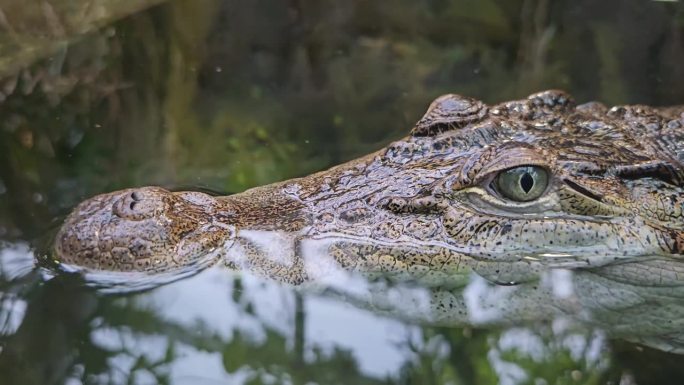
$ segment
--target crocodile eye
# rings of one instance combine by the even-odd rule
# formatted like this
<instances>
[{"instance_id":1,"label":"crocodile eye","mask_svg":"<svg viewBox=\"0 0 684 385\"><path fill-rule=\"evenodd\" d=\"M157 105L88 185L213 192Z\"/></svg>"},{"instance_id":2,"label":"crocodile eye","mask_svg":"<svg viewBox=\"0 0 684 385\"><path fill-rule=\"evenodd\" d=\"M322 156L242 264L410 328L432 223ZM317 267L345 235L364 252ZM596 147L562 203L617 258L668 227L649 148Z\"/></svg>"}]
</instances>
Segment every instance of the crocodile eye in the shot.
<instances>
[{"instance_id":1,"label":"crocodile eye","mask_svg":"<svg viewBox=\"0 0 684 385\"><path fill-rule=\"evenodd\" d=\"M494 181L496 189L502 196L513 201L522 202L530 201L539 198L546 190L548 183L548 173L544 168L536 166L521 166L502 171L496 176Z\"/></svg>"}]
</instances>

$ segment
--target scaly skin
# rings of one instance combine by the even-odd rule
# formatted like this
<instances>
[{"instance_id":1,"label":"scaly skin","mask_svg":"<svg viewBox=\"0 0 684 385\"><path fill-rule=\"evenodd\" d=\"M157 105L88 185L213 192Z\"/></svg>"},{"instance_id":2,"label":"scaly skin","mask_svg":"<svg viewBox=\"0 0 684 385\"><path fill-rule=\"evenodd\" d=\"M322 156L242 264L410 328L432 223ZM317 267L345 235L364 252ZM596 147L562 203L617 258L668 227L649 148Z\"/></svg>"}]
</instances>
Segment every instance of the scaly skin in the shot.
<instances>
[{"instance_id":1,"label":"scaly skin","mask_svg":"<svg viewBox=\"0 0 684 385\"><path fill-rule=\"evenodd\" d=\"M97 196L80 204L67 219L55 239L54 254L57 261L94 270L162 272L192 265L205 257L296 285L341 269L416 281L431 287L459 285L465 271L474 271L492 282L510 284L531 280L545 267L591 270L613 281L650 286L676 285L684 280L684 220L682 216L684 169L684 107L619 106L608 109L597 102L576 106L569 95L559 91L545 91L524 99L491 106L459 95L446 95L435 100L410 135L375 153L310 176L249 190L232 196L214 197L196 192L172 192L156 187L135 188ZM492 186L492 181L500 171L523 165L538 165L549 171L549 186L540 198L523 203L504 198Z\"/></svg>"}]
</instances>

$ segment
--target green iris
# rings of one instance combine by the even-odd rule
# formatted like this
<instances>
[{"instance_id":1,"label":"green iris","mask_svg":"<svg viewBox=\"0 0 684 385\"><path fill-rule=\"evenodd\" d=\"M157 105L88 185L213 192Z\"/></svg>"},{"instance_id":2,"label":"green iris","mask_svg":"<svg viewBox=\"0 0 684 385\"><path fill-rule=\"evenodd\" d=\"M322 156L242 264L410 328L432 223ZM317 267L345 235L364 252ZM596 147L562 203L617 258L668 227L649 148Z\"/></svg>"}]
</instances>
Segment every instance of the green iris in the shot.
<instances>
[{"instance_id":1,"label":"green iris","mask_svg":"<svg viewBox=\"0 0 684 385\"><path fill-rule=\"evenodd\" d=\"M495 177L495 182L498 192L504 197L513 201L524 202L530 201L539 198L546 190L548 183L548 173L544 168L536 166L521 166L502 171Z\"/></svg>"}]
</instances>

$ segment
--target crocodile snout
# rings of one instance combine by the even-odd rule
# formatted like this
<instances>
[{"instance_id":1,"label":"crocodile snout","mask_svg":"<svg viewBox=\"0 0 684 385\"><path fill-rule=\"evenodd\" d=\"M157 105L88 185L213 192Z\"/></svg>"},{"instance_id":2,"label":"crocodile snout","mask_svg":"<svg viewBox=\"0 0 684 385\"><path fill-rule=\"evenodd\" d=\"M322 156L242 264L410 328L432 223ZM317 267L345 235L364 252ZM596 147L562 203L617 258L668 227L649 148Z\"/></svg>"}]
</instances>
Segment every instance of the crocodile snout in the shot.
<instances>
[{"instance_id":1,"label":"crocodile snout","mask_svg":"<svg viewBox=\"0 0 684 385\"><path fill-rule=\"evenodd\" d=\"M213 217L215 199L205 194L194 192L175 193L158 187L145 187L125 190L96 196L80 204L65 221L57 235L54 248L54 257L58 262L98 270L123 271L163 271L178 267L179 252L185 251L184 264L201 257L201 253L224 242L231 232L229 226L216 226ZM198 247L187 247L193 243Z\"/></svg>"}]
</instances>

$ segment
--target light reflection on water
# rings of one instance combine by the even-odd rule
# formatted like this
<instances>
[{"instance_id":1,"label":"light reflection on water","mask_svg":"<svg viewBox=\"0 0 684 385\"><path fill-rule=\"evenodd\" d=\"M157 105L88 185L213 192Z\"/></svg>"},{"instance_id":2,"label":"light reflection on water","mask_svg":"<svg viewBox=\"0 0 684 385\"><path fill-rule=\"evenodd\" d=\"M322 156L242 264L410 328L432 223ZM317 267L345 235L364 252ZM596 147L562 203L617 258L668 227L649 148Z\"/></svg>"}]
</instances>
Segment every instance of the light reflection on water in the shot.
<instances>
[{"instance_id":1,"label":"light reflection on water","mask_svg":"<svg viewBox=\"0 0 684 385\"><path fill-rule=\"evenodd\" d=\"M359 364L362 372L375 378L393 377L410 356L410 351L402 351L401 343L408 339L420 341L420 328L391 318L381 317L339 301L317 296L304 296L303 309L295 308L295 289L247 274L240 276L222 267L213 267L189 278L117 300L140 309L154 312L159 322L168 323L190 330L201 324L203 332L228 342L237 330L256 345L265 343L267 338L265 327L285 337L290 348L294 343L293 338L295 311L306 312L306 329L304 335L308 347L304 352L304 359L314 358L313 348L327 355L336 349L348 350ZM169 343L168 337L153 334L141 336L128 330L103 326L92 330L91 337L95 345L110 351L133 351L153 362L162 358ZM181 347L182 351L170 370L171 378L181 380L220 381L229 380L221 362L221 353L202 351L187 345ZM27 246L21 243L0 249L0 270L7 277L15 279L27 274L34 268L33 254ZM2 331L8 336L17 331L25 312L26 302L20 299L2 301L12 306L2 307L1 314L8 318ZM119 354L109 359L114 372L129 373L135 362L135 357ZM235 279L240 279L240 288L235 287ZM94 327L104 321L94 319ZM125 377L115 378L115 382L123 382ZM246 303L252 309L248 312L244 311ZM90 290L84 285L82 290ZM239 301L233 300L239 295Z\"/></svg>"},{"instance_id":2,"label":"light reflection on water","mask_svg":"<svg viewBox=\"0 0 684 385\"><path fill-rule=\"evenodd\" d=\"M110 370L92 378L103 382L111 378L115 383L125 382L131 372L139 383L155 383L154 376L162 373L178 383L189 381L204 383L227 381L242 381L254 375L256 369L246 362L237 370L226 372L225 360L230 358L221 350L234 339L244 339L254 346L267 345L274 332L282 337L288 350L295 351L296 328L303 327L303 361L315 365L320 356L332 356L335 350L348 351L362 374L372 379L395 378L408 365L427 353L436 362L448 360L452 349L459 349L439 335L425 335L425 328L404 320L414 316L404 304L407 297L427 299L424 289L407 287L383 298L386 311L380 315L350 304L339 292L331 297L319 287L312 286L313 291L299 290L247 274L239 274L217 265L191 277L135 294L106 296L101 298L117 308L154 314L154 329L137 330L129 328L119 320L107 319L107 311L90 319L90 339L94 346L112 353L106 360ZM525 370L507 357L511 352L541 363L561 351L567 351L575 361L584 363L593 370L604 371L607 366L605 355L606 341L602 333L577 331L566 321L557 319L552 330L552 339L529 328L514 327L506 330L496 339L490 340L487 358L502 383L516 384L527 378ZM16 280L31 273L33 266L33 253L25 244L7 244L1 251L2 273ZM18 330L26 311L26 302L16 297L13 306L3 308L2 313L9 321L4 331L10 337ZM465 290L473 298L493 298L485 281L475 276ZM472 307L470 323L490 323L501 316L500 309L485 316ZM164 363L157 371L138 370L141 361ZM305 315L303 323L296 325L297 311ZM78 291L92 292L92 288L84 282ZM366 292L371 294L378 288L366 284ZM510 293L515 287L493 287ZM359 287L349 291L349 295L359 295ZM173 360L168 360L169 349L173 349ZM44 275L48 282L55 277ZM338 291L341 285L332 285Z\"/></svg>"},{"instance_id":3,"label":"light reflection on water","mask_svg":"<svg viewBox=\"0 0 684 385\"><path fill-rule=\"evenodd\" d=\"M234 293L236 275L222 268L211 268L194 277L161 287L136 298L136 305L154 307L159 317L190 328L199 321L209 326L211 332L229 340L237 329L256 343L264 343L266 338L265 327L276 331L286 337L288 346L292 346L295 313L295 291L291 288L246 274L240 277L241 284L240 293ZM306 315L305 339L310 347L314 346L326 352L335 347L350 349L364 372L380 377L396 373L403 362L403 354L395 348L397 342L420 331L416 327L412 327L395 320L376 316L366 311L355 308L345 303L320 297L304 295L304 311ZM254 312L246 313L243 306L249 302ZM240 296L239 304L232 301L236 294ZM312 354L310 350L304 352L306 357Z\"/></svg>"},{"instance_id":4,"label":"light reflection on water","mask_svg":"<svg viewBox=\"0 0 684 385\"><path fill-rule=\"evenodd\" d=\"M0 291L0 335L10 335L16 332L20 325L25 315L27 304L26 300L22 298L20 294L11 289L5 289L7 283L17 280L29 274L34 267L34 261L33 254L26 243L22 242L7 244L0 243L0 276L5 284Z\"/></svg>"},{"instance_id":5,"label":"light reflection on water","mask_svg":"<svg viewBox=\"0 0 684 385\"><path fill-rule=\"evenodd\" d=\"M30 384L169 383L245 383L258 377L274 383L382 383L378 378L391 377L391 383L534 384L668 384L684 375L681 356L626 343L625 338L667 350L684 345L684 294L673 277L670 288L644 290L560 269L543 275L539 291L525 284L500 288L477 276L457 277L457 293L444 292L437 298L468 310L462 314L431 314L432 293L409 285L384 285L332 271L330 280L302 292L248 275L238 276L218 267L148 291L123 293L161 283L140 275L95 275L89 283L74 275L34 269L32 242L83 199L104 192L141 185L186 186L231 192L312 173L373 151L405 135L436 95L453 92L495 102L517 98L543 89L562 88L581 102L598 99L608 104L634 103L668 105L684 103L682 3L574 0L544 1L333 1L135 0L131 1L49 0L17 6L1 3L0 53L0 344L0 383ZM525 259L571 269L581 267L575 255L530 255ZM450 327L433 327L424 320L452 322ZM549 298L557 302L550 307L540 306ZM524 293L536 300L516 301Z\"/></svg>"}]
</instances>

